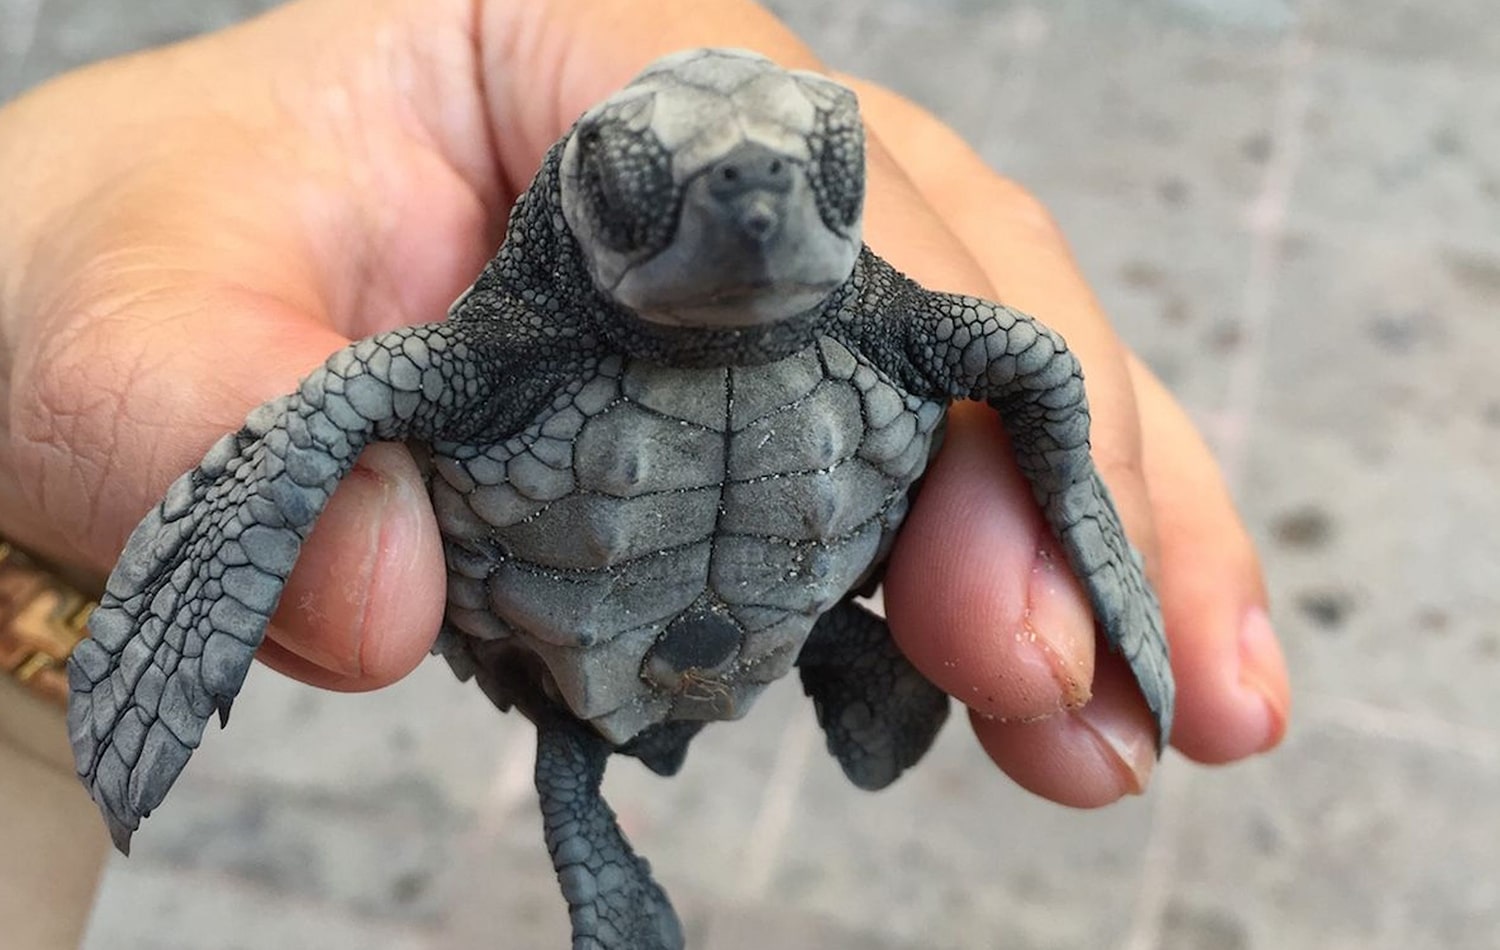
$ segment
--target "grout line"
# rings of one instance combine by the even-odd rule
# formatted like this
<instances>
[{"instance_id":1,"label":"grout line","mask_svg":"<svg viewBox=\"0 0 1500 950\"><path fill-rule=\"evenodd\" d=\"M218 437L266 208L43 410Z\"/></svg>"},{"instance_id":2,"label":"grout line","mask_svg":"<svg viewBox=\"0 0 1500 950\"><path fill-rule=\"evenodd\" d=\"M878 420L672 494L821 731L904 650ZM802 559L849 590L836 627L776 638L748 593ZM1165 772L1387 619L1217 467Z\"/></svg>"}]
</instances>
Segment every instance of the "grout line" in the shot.
<instances>
[{"instance_id":1,"label":"grout line","mask_svg":"<svg viewBox=\"0 0 1500 950\"><path fill-rule=\"evenodd\" d=\"M1295 28L1281 45L1283 61L1272 134L1275 147L1246 220L1252 241L1241 307L1244 341L1243 356L1230 367L1223 408L1208 417L1212 423L1208 433L1232 494L1245 479L1251 423L1260 401L1279 262L1296 174L1303 159L1305 122L1312 98L1310 66L1317 49L1313 42ZM1150 819L1150 826L1132 924L1123 945L1126 950L1154 950L1162 944L1162 922L1177 873L1177 848L1181 815L1192 776L1181 768L1160 768Z\"/></svg>"},{"instance_id":2,"label":"grout line","mask_svg":"<svg viewBox=\"0 0 1500 950\"><path fill-rule=\"evenodd\" d=\"M1305 123L1313 95L1309 72L1316 45L1295 31L1284 46L1283 84L1276 111L1273 133L1274 149L1255 200L1248 209L1247 224L1252 240L1248 273L1242 303L1243 357L1230 366L1219 435L1221 442L1215 447L1233 492L1245 475L1251 422L1260 400L1277 275L1295 177L1303 158Z\"/></svg>"},{"instance_id":3,"label":"grout line","mask_svg":"<svg viewBox=\"0 0 1500 950\"><path fill-rule=\"evenodd\" d=\"M1304 707L1302 715L1306 718L1365 736L1458 754L1488 765L1500 764L1500 735L1493 731L1452 722L1433 716L1391 709L1356 699L1316 693L1303 696Z\"/></svg>"},{"instance_id":4,"label":"grout line","mask_svg":"<svg viewBox=\"0 0 1500 950\"><path fill-rule=\"evenodd\" d=\"M746 837L747 844L741 860L743 885L738 896L750 902L762 898L769 889L791 824L793 813L816 735L812 715L793 716L782 736L777 756L766 784L760 809Z\"/></svg>"}]
</instances>

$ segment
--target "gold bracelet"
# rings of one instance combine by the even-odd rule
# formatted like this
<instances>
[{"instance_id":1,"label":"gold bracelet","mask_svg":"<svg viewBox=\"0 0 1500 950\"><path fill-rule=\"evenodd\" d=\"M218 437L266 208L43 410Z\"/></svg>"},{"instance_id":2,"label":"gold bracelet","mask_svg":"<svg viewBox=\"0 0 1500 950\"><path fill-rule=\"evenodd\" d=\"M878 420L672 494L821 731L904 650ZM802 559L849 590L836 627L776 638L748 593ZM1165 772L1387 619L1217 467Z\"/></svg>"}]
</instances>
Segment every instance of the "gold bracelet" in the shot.
<instances>
[{"instance_id":1,"label":"gold bracelet","mask_svg":"<svg viewBox=\"0 0 1500 950\"><path fill-rule=\"evenodd\" d=\"M0 673L7 673L37 695L60 706L66 707L68 693L66 663L75 646L87 636L87 621L96 603L8 542L0 538Z\"/></svg>"}]
</instances>

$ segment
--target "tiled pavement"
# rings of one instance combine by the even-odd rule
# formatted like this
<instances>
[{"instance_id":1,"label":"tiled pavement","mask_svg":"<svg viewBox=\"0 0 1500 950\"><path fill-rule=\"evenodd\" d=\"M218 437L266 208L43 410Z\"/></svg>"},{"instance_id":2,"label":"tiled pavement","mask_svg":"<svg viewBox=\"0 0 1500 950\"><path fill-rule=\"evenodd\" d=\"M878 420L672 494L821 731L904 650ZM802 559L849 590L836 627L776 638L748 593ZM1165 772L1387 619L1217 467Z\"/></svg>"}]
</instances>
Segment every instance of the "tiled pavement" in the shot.
<instances>
[{"instance_id":1,"label":"tiled pavement","mask_svg":"<svg viewBox=\"0 0 1500 950\"><path fill-rule=\"evenodd\" d=\"M1129 340L1188 403L1222 459L1263 550L1298 692L1294 731L1276 755L1221 771L1168 761L1148 797L1088 815L1049 806L1005 785L961 728L948 729L929 763L878 797L852 791L822 754L810 713L793 684L781 684L742 725L714 730L669 783L624 764L610 772L610 796L682 908L697 947L1318 949L1500 947L1500 359L1500 10L1489 0L845 0L837 5L779 0L777 7L832 64L882 80L938 111L1001 168L1041 194L1065 224L1088 275ZM529 783L529 732L431 665L397 687L371 697L320 694L258 670L236 709L234 729L207 744L131 859L111 864L86 945L90 950L561 947L566 925L540 842ZM0 0L0 97L89 59L205 29L253 13L265 0L182 0L124 5L97 0Z\"/></svg>"}]
</instances>

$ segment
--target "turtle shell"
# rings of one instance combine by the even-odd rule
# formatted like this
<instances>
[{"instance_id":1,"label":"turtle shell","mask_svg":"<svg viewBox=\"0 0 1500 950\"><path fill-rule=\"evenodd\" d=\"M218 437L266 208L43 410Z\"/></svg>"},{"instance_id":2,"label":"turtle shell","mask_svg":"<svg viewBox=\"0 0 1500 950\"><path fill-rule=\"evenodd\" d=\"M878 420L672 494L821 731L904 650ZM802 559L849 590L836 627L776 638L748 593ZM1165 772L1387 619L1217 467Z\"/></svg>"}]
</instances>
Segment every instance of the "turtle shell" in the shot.
<instances>
[{"instance_id":1,"label":"turtle shell","mask_svg":"<svg viewBox=\"0 0 1500 950\"><path fill-rule=\"evenodd\" d=\"M864 582L883 558L907 510L909 491L934 451L943 405L907 394L892 379L840 342L826 337L779 361L747 367L677 368L617 355L602 359L560 392L526 430L502 443L437 455L431 489L449 557L448 654L463 653L480 668L536 656L545 691L618 745L669 719L737 719L767 684L789 672L816 619Z\"/></svg>"}]
</instances>

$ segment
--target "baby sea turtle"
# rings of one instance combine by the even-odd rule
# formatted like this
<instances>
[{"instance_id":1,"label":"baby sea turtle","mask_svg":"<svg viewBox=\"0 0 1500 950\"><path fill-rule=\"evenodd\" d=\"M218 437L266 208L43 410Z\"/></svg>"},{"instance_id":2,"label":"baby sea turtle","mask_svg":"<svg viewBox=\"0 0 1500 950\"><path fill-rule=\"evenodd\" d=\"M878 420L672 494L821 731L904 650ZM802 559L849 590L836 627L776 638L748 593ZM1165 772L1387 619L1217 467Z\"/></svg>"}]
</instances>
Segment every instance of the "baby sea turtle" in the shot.
<instances>
[{"instance_id":1,"label":"baby sea turtle","mask_svg":"<svg viewBox=\"0 0 1500 950\"><path fill-rule=\"evenodd\" d=\"M1056 334L1020 312L979 299L923 290L861 243L865 142L855 94L826 78L740 51L696 50L664 58L582 117L553 149L514 208L503 247L443 321L382 333L338 351L295 392L262 406L176 483L132 535L70 666L70 729L79 772L121 847L172 786L215 711L226 718L307 532L363 448L374 441L408 441L423 458L447 556L449 605L435 649L503 709L519 708L539 729L536 775L548 848L570 907L575 948L678 948L682 931L667 899L623 837L599 790L607 756L622 752L671 775L704 722L742 716L765 685L798 667L832 751L857 786L880 789L924 755L947 714L948 700L897 652L884 622L853 599L872 588L954 399L984 399L1000 413L1025 476L1091 599L1104 638L1127 659L1166 741L1173 694L1158 606L1088 452L1088 415L1079 363Z\"/></svg>"}]
</instances>

